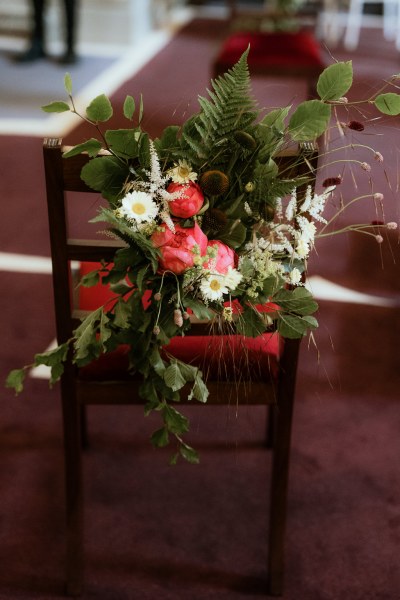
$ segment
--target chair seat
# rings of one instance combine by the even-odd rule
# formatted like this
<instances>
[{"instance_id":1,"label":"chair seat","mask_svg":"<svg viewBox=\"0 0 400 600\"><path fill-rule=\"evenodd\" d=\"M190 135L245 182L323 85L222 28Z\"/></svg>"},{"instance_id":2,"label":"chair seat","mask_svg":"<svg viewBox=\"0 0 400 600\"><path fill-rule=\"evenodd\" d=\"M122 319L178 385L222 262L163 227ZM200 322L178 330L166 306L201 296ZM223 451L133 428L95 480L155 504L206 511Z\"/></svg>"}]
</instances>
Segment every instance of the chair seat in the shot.
<instances>
[{"instance_id":1,"label":"chair seat","mask_svg":"<svg viewBox=\"0 0 400 600\"><path fill-rule=\"evenodd\" d=\"M298 32L251 32L235 33L228 37L224 43L215 62L215 71L224 72L235 64L245 50L250 46L248 61L250 72L261 72L265 70L279 72L279 69L292 70L294 76L303 74L310 71L318 74L324 67L319 44L310 32L302 31Z\"/></svg>"},{"instance_id":2,"label":"chair seat","mask_svg":"<svg viewBox=\"0 0 400 600\"><path fill-rule=\"evenodd\" d=\"M282 340L276 332L267 332L255 338L250 338L239 335L231 335L205 336L189 335L173 338L168 346L164 347L164 352L172 355L183 362L191 364L202 370L206 378L210 380L225 381L232 378L232 372L238 381L261 381L268 380L277 375L279 358L282 350ZM129 345L122 345L114 351L100 357L79 370L79 378L86 381L127 380L132 378L129 372ZM109 300L113 295L109 287L104 285L98 285L88 288L80 286L80 295L79 302L81 310L94 310ZM99 267L97 263L82 263L80 270L82 276Z\"/></svg>"}]
</instances>

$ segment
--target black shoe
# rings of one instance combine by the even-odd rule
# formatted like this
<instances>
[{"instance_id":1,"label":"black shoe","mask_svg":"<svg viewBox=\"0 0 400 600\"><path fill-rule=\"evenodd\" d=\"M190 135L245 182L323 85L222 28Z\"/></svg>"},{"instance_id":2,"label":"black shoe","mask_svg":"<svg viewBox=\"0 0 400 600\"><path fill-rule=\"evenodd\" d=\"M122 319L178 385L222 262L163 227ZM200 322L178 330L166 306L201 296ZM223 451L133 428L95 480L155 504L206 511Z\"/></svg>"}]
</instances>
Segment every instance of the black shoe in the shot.
<instances>
[{"instance_id":1,"label":"black shoe","mask_svg":"<svg viewBox=\"0 0 400 600\"><path fill-rule=\"evenodd\" d=\"M68 65L75 64L78 62L78 58L74 51L70 50L67 51L67 52L58 59L58 63L62 65Z\"/></svg>"},{"instance_id":2,"label":"black shoe","mask_svg":"<svg viewBox=\"0 0 400 600\"><path fill-rule=\"evenodd\" d=\"M39 41L33 41L31 45L25 52L21 54L16 57L16 61L19 63L30 63L45 57L46 55L44 51L42 43Z\"/></svg>"}]
</instances>

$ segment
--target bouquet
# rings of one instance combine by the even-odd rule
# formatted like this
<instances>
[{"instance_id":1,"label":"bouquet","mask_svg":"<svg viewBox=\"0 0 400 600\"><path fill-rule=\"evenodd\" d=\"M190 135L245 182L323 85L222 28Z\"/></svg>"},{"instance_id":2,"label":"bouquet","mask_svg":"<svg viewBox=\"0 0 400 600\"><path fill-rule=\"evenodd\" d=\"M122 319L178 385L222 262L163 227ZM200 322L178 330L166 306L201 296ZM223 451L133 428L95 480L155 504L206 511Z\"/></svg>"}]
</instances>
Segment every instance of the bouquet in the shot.
<instances>
[{"instance_id":1,"label":"bouquet","mask_svg":"<svg viewBox=\"0 0 400 600\"><path fill-rule=\"evenodd\" d=\"M309 152L310 144L327 132L339 105L350 111L351 104L345 97L352 84L352 62L334 63L321 74L317 88L319 99L305 101L295 108L285 107L262 114L252 96L246 52L232 69L213 82L207 97L199 97L200 111L180 126L169 126L154 140L142 129L143 101L137 107L133 96L127 96L122 109L128 127L116 130L102 128L113 115L112 104L104 94L93 99L82 116L75 106L69 73L63 79L69 102L55 101L42 108L47 112L71 111L93 125L96 136L66 151L64 159L86 151L90 159L80 174L84 182L108 201L92 221L103 223L108 235L122 242L111 264L105 262L81 279L81 286L108 285L112 292L111 300L88 315L67 342L50 351L35 356L33 365L45 364L51 367L51 384L61 377L68 354L79 369L124 344L129 347L129 371L143 375L140 393L145 402L145 412L158 411L163 425L151 436L154 446L165 446L174 437L179 447L171 462L175 462L179 454L191 462L198 462L197 452L182 439L188 428L188 419L175 408L183 392L199 402L207 402L208 388L201 370L168 354L170 339L187 334L194 318L207 321L239 336L256 337L272 329L284 338L301 338L317 327L317 303L303 282L308 258L318 236L329 234L333 220L324 217L324 207L333 196L341 177L326 178L317 194L313 186L317 170ZM400 95L383 91L364 101L386 115L400 114ZM292 177L289 169L279 168L279 156L289 148L301 145L306 149L295 158L303 162L300 176ZM8 374L7 385L20 393L29 365ZM360 224L343 228L378 237L375 225ZM348 120L349 128L362 129L362 123ZM366 195L379 204L381 193ZM376 160L381 161L383 156L371 149ZM368 172L369 164L357 161ZM397 227L393 222L380 227ZM342 204L336 214L345 210Z\"/></svg>"}]
</instances>

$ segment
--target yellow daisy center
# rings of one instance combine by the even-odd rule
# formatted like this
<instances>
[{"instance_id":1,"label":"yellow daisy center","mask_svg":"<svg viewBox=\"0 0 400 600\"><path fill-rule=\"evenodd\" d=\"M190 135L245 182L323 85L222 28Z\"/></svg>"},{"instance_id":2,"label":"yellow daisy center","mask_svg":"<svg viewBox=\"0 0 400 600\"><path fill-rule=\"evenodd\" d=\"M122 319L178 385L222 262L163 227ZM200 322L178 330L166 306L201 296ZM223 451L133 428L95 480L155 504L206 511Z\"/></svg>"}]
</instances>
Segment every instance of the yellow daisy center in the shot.
<instances>
[{"instance_id":1,"label":"yellow daisy center","mask_svg":"<svg viewBox=\"0 0 400 600\"><path fill-rule=\"evenodd\" d=\"M141 215L145 213L146 210L145 205L139 202L135 202L137 203L133 203L131 207L133 213L138 214L136 215Z\"/></svg>"},{"instance_id":2,"label":"yellow daisy center","mask_svg":"<svg viewBox=\"0 0 400 600\"><path fill-rule=\"evenodd\" d=\"M190 170L187 166L181 165L178 168L178 173L181 178L187 178L190 174Z\"/></svg>"},{"instance_id":3,"label":"yellow daisy center","mask_svg":"<svg viewBox=\"0 0 400 600\"><path fill-rule=\"evenodd\" d=\"M210 287L213 291L217 291L220 290L221 286L220 282L216 279L212 279L210 283Z\"/></svg>"}]
</instances>

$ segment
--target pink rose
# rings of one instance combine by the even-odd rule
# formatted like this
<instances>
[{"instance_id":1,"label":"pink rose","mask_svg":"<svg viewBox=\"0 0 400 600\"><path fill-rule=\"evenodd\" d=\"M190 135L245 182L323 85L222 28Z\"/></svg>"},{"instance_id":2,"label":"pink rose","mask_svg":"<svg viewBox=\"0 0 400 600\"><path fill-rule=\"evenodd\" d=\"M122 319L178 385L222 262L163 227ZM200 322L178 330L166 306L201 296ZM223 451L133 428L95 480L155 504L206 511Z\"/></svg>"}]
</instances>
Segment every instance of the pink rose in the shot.
<instances>
[{"instance_id":1,"label":"pink rose","mask_svg":"<svg viewBox=\"0 0 400 600\"><path fill-rule=\"evenodd\" d=\"M235 260L236 256L234 250L229 247L223 243L217 240L212 240L208 242L208 247L217 247L217 256L211 259L204 264L204 268L214 270L222 274L227 273L229 267L235 268Z\"/></svg>"},{"instance_id":2,"label":"pink rose","mask_svg":"<svg viewBox=\"0 0 400 600\"><path fill-rule=\"evenodd\" d=\"M178 192L182 191L183 193L182 197L169 202L169 208L172 215L181 218L188 218L196 215L202 206L204 201L204 196L198 184L191 182L187 184L171 183L166 190L170 193Z\"/></svg>"},{"instance_id":3,"label":"pink rose","mask_svg":"<svg viewBox=\"0 0 400 600\"><path fill-rule=\"evenodd\" d=\"M160 268L163 270L168 270L178 274L193 266L194 262L193 246L198 245L201 256L205 256L208 241L206 236L196 223L193 228L182 228L179 224L175 224L175 233L170 230L165 224L161 225L163 231L156 231L151 237L152 242L161 252L161 257L159 261Z\"/></svg>"}]
</instances>

